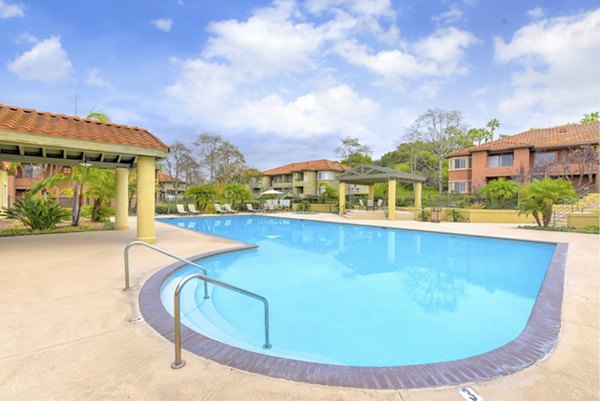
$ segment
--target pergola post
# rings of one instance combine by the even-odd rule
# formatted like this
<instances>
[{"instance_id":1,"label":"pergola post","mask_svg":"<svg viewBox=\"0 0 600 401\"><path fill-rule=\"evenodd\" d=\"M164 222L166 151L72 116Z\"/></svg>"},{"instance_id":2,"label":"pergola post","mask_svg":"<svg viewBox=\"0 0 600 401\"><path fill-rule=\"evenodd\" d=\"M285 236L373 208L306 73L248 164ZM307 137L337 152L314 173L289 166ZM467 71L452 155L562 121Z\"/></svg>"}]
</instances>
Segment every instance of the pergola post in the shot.
<instances>
[{"instance_id":1,"label":"pergola post","mask_svg":"<svg viewBox=\"0 0 600 401\"><path fill-rule=\"evenodd\" d=\"M115 223L114 230L125 230L129 229L128 216L128 184L129 170L125 168L116 168L116 174L115 208Z\"/></svg>"},{"instance_id":2,"label":"pergola post","mask_svg":"<svg viewBox=\"0 0 600 401\"><path fill-rule=\"evenodd\" d=\"M338 206L339 212L340 217L344 214L345 214L346 194L346 183L342 182L339 182L338 195L339 193L339 208Z\"/></svg>"},{"instance_id":3,"label":"pergola post","mask_svg":"<svg viewBox=\"0 0 600 401\"><path fill-rule=\"evenodd\" d=\"M414 188L414 207L420 209L422 206L422 184L421 182L417 182L413 184Z\"/></svg>"},{"instance_id":4,"label":"pergola post","mask_svg":"<svg viewBox=\"0 0 600 401\"><path fill-rule=\"evenodd\" d=\"M396 202L396 181L394 178L390 178L389 180L388 178L388 220L395 220Z\"/></svg>"},{"instance_id":5,"label":"pergola post","mask_svg":"<svg viewBox=\"0 0 600 401\"><path fill-rule=\"evenodd\" d=\"M152 243L156 243L154 218L155 208L155 158L146 156L139 156L137 162L137 240Z\"/></svg>"},{"instance_id":6,"label":"pergola post","mask_svg":"<svg viewBox=\"0 0 600 401\"><path fill-rule=\"evenodd\" d=\"M368 184L368 200L374 201L374 184L370 184L369 186Z\"/></svg>"}]
</instances>

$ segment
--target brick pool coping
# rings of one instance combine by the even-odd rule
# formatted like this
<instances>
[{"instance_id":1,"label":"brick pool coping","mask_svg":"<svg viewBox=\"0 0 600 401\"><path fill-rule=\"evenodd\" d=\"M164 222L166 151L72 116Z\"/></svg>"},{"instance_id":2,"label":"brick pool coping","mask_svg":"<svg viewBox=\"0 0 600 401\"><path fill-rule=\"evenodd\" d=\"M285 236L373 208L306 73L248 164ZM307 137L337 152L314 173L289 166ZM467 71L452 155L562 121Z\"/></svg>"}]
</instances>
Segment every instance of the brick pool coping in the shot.
<instances>
[{"instance_id":1,"label":"brick pool coping","mask_svg":"<svg viewBox=\"0 0 600 401\"><path fill-rule=\"evenodd\" d=\"M518 337L504 346L483 354L455 361L416 365L388 367L360 367L333 365L301 361L255 353L221 343L181 325L182 347L188 351L227 366L251 372L305 383L368 389L411 389L455 385L464 383L482 381L510 374L530 366L547 355L555 347L559 334L568 244L558 242L526 327ZM165 309L160 299L160 288L167 276L187 264L183 262L177 262L162 269L150 277L143 285L139 294L139 308L146 322L167 340L174 342L173 318ZM251 245L242 245L223 250L204 253L187 258L194 261L212 256L255 248Z\"/></svg>"}]
</instances>

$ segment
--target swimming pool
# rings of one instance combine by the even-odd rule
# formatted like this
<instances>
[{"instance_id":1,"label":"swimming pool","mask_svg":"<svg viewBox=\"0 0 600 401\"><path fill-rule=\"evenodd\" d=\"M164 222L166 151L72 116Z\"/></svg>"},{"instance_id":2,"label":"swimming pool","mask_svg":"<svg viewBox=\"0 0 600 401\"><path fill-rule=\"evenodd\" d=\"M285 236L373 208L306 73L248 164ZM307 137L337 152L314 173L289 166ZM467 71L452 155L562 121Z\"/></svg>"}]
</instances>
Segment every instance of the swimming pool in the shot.
<instances>
[{"instance_id":1,"label":"swimming pool","mask_svg":"<svg viewBox=\"0 0 600 401\"><path fill-rule=\"evenodd\" d=\"M552 244L475 237L258 216L229 216L171 219L163 222L256 245L257 249L227 254L201 260L209 275L265 296L271 305L271 350L263 350L262 305L253 300L211 285L211 300L203 300L202 286L190 286L183 292L182 307L185 325L215 340L256 353L294 360L341 366L383 367L416 365L448 362L480 355L501 347L518 337L526 327L556 246ZM161 284L161 295L165 309L172 312L172 291L181 277L197 271L188 266L172 274Z\"/></svg>"}]
</instances>

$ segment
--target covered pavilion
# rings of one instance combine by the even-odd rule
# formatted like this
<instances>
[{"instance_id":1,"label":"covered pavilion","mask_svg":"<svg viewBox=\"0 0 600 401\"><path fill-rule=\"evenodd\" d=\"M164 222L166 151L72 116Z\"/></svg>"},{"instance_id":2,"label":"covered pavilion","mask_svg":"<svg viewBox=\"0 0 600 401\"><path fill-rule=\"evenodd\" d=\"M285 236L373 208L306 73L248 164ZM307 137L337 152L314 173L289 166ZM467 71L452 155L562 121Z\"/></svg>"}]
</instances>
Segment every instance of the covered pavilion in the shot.
<instances>
[{"instance_id":1,"label":"covered pavilion","mask_svg":"<svg viewBox=\"0 0 600 401\"><path fill-rule=\"evenodd\" d=\"M116 169L115 230L125 230L129 228L128 217L128 192L129 170L137 167L137 239L153 244L156 240L154 219L155 205L155 172L157 159L167 158L169 148L155 136L145 129L141 128L86 119L78 117L51 113L0 104L0 161L13 161L31 163L62 165L89 165L99 168Z\"/></svg>"},{"instance_id":2,"label":"covered pavilion","mask_svg":"<svg viewBox=\"0 0 600 401\"><path fill-rule=\"evenodd\" d=\"M398 181L403 182L412 183L414 188L414 207L421 208L422 184L425 180L425 177L385 167L366 164L362 164L349 170L342 174L337 178L339 182L339 211L340 215L345 214L346 204L346 185L351 184L364 185L368 185L369 190L368 195L368 200L374 200L374 183L388 183L388 212L387 216L388 220L395 220L396 190L396 185Z\"/></svg>"}]
</instances>

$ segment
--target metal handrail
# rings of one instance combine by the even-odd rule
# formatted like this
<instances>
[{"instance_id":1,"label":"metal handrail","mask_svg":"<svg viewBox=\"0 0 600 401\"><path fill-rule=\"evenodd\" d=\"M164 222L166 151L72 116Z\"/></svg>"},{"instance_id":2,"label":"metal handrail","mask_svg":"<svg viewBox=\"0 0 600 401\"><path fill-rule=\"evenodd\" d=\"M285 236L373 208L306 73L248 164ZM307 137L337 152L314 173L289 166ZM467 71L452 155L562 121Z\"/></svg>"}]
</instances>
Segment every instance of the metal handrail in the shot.
<instances>
[{"instance_id":1,"label":"metal handrail","mask_svg":"<svg viewBox=\"0 0 600 401\"><path fill-rule=\"evenodd\" d=\"M193 262L170 253L160 248L154 246L142 241L133 241L126 246L124 252L125 279L125 286L124 290L127 290L129 287L129 249L134 246L139 245L147 247L165 255L175 259L189 264L194 266L203 271L206 276L208 275L207 269ZM204 281L204 299L211 298L208 294L208 288L207 281Z\"/></svg>"},{"instance_id":2,"label":"metal handrail","mask_svg":"<svg viewBox=\"0 0 600 401\"><path fill-rule=\"evenodd\" d=\"M188 282L194 279L199 279L204 281L204 283L209 282L213 284L242 294L254 298L263 302L264 306L265 343L262 348L269 350L272 346L269 341L269 305L267 299L259 295L210 277L200 274L194 274L185 277L180 281L175 290L174 295L174 323L175 345L175 361L170 365L174 369L182 368L185 364L185 361L181 359L181 339L180 294L183 288Z\"/></svg>"}]
</instances>

